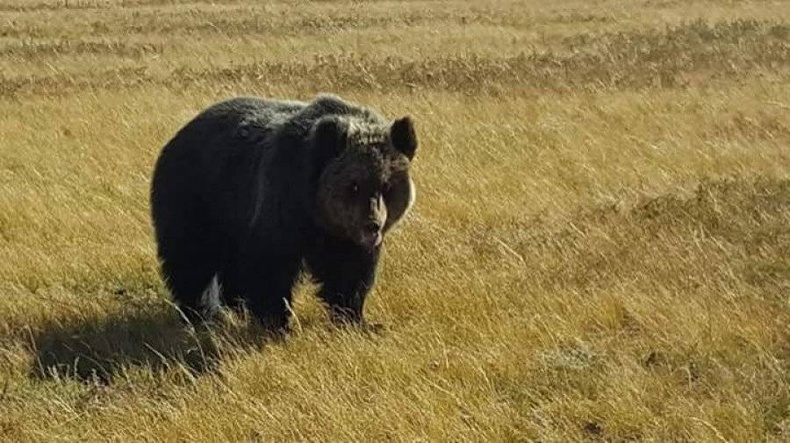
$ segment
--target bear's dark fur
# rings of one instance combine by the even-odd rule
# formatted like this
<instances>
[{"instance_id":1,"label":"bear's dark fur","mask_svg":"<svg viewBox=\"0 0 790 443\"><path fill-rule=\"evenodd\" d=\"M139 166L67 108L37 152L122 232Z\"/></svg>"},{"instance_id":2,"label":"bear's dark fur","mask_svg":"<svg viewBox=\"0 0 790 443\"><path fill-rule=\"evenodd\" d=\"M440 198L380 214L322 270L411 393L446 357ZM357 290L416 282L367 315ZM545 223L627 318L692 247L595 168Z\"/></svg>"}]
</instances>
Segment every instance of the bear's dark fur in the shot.
<instances>
[{"instance_id":1,"label":"bear's dark fur","mask_svg":"<svg viewBox=\"0 0 790 443\"><path fill-rule=\"evenodd\" d=\"M154 171L151 192L152 215L163 276L177 304L191 322L202 319L212 299L237 308L244 305L268 328L279 330L287 329L292 289L303 265L320 285L319 295L336 321L363 322L363 303L374 281L383 235L406 214L415 197L408 169L418 144L413 126L408 116L389 123L372 111L323 95L310 103L275 101L253 98L237 98L214 104L194 118L163 148Z\"/></svg>"}]
</instances>

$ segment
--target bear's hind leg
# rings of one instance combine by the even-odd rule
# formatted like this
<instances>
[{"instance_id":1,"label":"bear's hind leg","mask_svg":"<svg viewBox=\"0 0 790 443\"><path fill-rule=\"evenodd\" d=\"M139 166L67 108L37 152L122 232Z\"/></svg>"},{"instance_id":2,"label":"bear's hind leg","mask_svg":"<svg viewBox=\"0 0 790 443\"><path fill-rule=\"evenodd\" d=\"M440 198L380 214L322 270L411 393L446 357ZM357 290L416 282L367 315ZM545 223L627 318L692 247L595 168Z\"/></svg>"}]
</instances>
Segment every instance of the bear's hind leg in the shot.
<instances>
[{"instance_id":1,"label":"bear's hind leg","mask_svg":"<svg viewBox=\"0 0 790 443\"><path fill-rule=\"evenodd\" d=\"M188 321L193 324L201 322L205 319L206 308L212 308L205 303L212 303L213 299L220 295L214 292L219 290L216 278L216 270L211 263L197 259L171 259L162 260L162 272L175 302Z\"/></svg>"}]
</instances>

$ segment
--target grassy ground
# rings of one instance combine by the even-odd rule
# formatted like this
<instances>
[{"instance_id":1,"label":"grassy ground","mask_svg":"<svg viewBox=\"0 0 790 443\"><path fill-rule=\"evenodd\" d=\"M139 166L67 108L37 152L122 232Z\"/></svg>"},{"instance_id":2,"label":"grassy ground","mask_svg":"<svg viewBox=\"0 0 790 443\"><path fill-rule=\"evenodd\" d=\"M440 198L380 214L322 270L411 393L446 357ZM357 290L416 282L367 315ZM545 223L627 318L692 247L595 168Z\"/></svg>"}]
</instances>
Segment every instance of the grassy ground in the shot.
<instances>
[{"instance_id":1,"label":"grassy ground","mask_svg":"<svg viewBox=\"0 0 790 443\"><path fill-rule=\"evenodd\" d=\"M446 1L274 3L234 0L4 0L0 8L0 440L7 441L381 441L627 441L788 441L790 434L790 3L779 1L549 0L477 2ZM387 241L384 264L367 315L388 327L379 337L330 327L306 283L299 289L294 334L284 343L267 342L242 321L208 333L181 328L157 273L146 198L157 150L196 112L217 99L241 93L305 99L327 90L394 116L413 114L422 142L414 168L420 194L413 214Z\"/></svg>"}]
</instances>

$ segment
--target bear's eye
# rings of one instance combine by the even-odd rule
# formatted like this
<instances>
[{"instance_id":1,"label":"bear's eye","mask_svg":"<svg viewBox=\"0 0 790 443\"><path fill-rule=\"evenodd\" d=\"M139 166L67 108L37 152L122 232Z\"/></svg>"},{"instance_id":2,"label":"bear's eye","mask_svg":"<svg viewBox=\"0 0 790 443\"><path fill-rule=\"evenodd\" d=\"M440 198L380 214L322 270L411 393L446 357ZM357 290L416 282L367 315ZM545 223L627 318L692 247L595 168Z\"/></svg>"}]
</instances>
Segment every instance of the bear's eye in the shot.
<instances>
[{"instance_id":1,"label":"bear's eye","mask_svg":"<svg viewBox=\"0 0 790 443\"><path fill-rule=\"evenodd\" d=\"M359 187L358 183L354 182L352 182L348 187L348 193L354 195L352 194L357 194L359 191Z\"/></svg>"}]
</instances>

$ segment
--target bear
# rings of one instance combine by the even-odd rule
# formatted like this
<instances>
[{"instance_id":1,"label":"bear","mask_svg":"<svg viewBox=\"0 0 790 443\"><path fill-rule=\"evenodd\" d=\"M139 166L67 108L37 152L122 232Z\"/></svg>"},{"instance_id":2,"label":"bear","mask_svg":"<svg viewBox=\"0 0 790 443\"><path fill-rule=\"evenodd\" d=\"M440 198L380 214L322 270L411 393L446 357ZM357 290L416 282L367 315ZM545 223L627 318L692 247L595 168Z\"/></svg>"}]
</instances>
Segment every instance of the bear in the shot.
<instances>
[{"instance_id":1,"label":"bear","mask_svg":"<svg viewBox=\"0 0 790 443\"><path fill-rule=\"evenodd\" d=\"M414 203L416 192L409 170L417 148L417 136L412 118L408 116L389 121L371 109L353 104L331 95L318 95L312 102L288 101L254 97L231 98L209 106L181 128L162 149L154 167L150 196L151 214L162 278L185 319L191 323L206 321L220 305L239 310L245 307L268 331L287 332L291 309L292 291L301 272L306 271L318 285L318 295L335 323L368 325L363 316L364 302L374 283L384 236L405 216Z\"/></svg>"}]
</instances>

